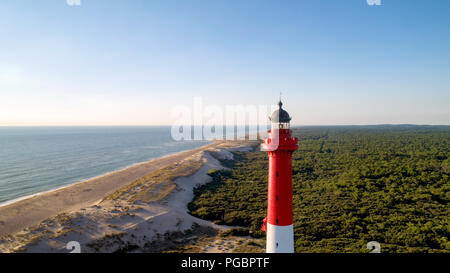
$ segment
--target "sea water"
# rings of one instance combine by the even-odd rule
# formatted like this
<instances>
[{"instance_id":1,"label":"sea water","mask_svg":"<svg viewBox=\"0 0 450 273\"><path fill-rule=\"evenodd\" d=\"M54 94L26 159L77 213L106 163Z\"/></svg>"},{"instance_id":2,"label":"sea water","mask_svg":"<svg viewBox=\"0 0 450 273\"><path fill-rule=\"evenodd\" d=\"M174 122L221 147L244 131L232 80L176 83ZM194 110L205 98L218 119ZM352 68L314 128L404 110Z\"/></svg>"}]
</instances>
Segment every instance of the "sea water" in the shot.
<instances>
[{"instance_id":1,"label":"sea water","mask_svg":"<svg viewBox=\"0 0 450 273\"><path fill-rule=\"evenodd\" d=\"M176 141L171 138L171 127L0 127L0 204L42 192L58 188L120 169L166 155L200 147L210 142L204 141Z\"/></svg>"}]
</instances>

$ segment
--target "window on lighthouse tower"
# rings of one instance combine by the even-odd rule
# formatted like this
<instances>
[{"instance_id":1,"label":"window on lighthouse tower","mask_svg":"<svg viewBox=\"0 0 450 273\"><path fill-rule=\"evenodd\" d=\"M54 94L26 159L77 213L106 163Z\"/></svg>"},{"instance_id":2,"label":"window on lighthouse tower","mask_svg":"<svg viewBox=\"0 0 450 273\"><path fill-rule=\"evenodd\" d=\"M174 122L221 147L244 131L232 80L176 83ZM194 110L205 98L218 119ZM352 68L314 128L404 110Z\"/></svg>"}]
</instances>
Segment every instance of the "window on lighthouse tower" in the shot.
<instances>
[{"instance_id":1,"label":"window on lighthouse tower","mask_svg":"<svg viewBox=\"0 0 450 273\"><path fill-rule=\"evenodd\" d=\"M279 129L289 129L290 127L290 123L282 122L284 123L279 123Z\"/></svg>"},{"instance_id":2,"label":"window on lighthouse tower","mask_svg":"<svg viewBox=\"0 0 450 273\"><path fill-rule=\"evenodd\" d=\"M272 123L271 125L272 129L288 129L290 128L290 124L285 122L281 123L281 122L279 123Z\"/></svg>"}]
</instances>

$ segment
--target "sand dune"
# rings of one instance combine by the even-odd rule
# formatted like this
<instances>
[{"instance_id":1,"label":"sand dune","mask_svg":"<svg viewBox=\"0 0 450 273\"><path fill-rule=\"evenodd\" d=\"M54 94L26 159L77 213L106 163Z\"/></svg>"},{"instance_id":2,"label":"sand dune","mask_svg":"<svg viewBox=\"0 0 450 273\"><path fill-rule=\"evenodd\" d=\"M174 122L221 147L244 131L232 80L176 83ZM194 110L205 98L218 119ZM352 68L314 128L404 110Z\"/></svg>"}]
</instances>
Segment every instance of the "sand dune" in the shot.
<instances>
[{"instance_id":1,"label":"sand dune","mask_svg":"<svg viewBox=\"0 0 450 273\"><path fill-rule=\"evenodd\" d=\"M68 252L65 247L69 241L76 241L80 243L84 252L102 252L131 251L135 248L144 251L152 252L164 248L168 238L184 240L186 231L194 234L199 231L213 233L224 228L191 216L187 212L187 205L193 198L193 189L197 184L207 183L211 179L207 174L209 170L223 168L217 158L232 159L232 150L250 150L248 143L236 142L216 142L204 147L160 158L100 177L30 198L0 208L0 252Z\"/></svg>"}]
</instances>

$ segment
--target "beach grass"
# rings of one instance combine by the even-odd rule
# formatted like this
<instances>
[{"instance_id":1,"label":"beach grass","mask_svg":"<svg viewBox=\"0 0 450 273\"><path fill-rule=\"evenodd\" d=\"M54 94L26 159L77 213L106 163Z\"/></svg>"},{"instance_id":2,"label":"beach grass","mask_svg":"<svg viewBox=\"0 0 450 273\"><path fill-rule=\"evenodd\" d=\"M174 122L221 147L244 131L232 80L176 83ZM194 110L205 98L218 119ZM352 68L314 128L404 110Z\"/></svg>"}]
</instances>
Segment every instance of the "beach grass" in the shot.
<instances>
[{"instance_id":1,"label":"beach grass","mask_svg":"<svg viewBox=\"0 0 450 273\"><path fill-rule=\"evenodd\" d=\"M132 203L143 202L147 203L154 202L158 202L164 200L176 187L176 183L174 182L177 178L190 176L197 172L203 165L205 160L199 155L198 157L183 160L173 165L151 173L143 177L107 196L104 200L109 200L118 201L116 200L127 201Z\"/></svg>"}]
</instances>

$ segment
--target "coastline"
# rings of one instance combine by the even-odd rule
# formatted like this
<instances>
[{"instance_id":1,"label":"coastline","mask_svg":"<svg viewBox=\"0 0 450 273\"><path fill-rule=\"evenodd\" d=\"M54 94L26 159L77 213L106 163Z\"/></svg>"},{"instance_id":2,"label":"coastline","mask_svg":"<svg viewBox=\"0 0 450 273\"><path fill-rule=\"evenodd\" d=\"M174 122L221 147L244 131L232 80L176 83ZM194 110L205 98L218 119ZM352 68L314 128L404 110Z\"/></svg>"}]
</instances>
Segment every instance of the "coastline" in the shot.
<instances>
[{"instance_id":1,"label":"coastline","mask_svg":"<svg viewBox=\"0 0 450 273\"><path fill-rule=\"evenodd\" d=\"M15 232L44 220L49 217L67 211L82 208L94 204L110 193L143 176L148 173L167 166L190 155L216 145L218 143L211 143L200 147L167 155L144 162L135 164L120 170L113 171L106 174L47 191L28 196L14 202L11 200L9 204L0 206L0 236L8 235ZM89 194L91 186L98 187L99 181L102 185L102 193ZM63 201L61 195L68 198ZM43 201L42 206L35 205ZM16 218L19 213L22 220ZM112 184L111 177L115 180ZM50 201L57 201L56 203L48 202ZM40 211L34 211L35 207ZM40 213L40 217L36 216Z\"/></svg>"},{"instance_id":2,"label":"coastline","mask_svg":"<svg viewBox=\"0 0 450 273\"><path fill-rule=\"evenodd\" d=\"M98 175L84 179L51 189L27 195L10 200L0 203L0 208L25 200L39 196L45 194L64 189L75 185L81 183L87 182L95 179L102 178L109 175L126 170L130 168L137 167L141 165L150 163L155 160L164 159L164 158L195 150L197 149L201 149L209 145L214 144L210 142L202 146L196 148L184 150L167 154L165 155L129 165Z\"/></svg>"},{"instance_id":3,"label":"coastline","mask_svg":"<svg viewBox=\"0 0 450 273\"><path fill-rule=\"evenodd\" d=\"M177 155L186 152L193 151L198 149L202 149L217 142L216 140L210 140L206 144L196 148L184 150L167 154L159 157L154 158L144 161L135 163L107 172L91 177L77 181L61 186L47 190L42 191L9 200L8 201L0 202L0 208L8 206L13 204L19 202L33 198L38 196L56 191L65 189L75 185L97 179L126 170L130 168L137 167L143 164L147 164L153 161ZM258 140L258 136L264 136L268 133L265 131L258 132L254 132L245 136L251 138L250 141ZM238 141L242 141L244 139L238 139ZM0 231L0 237L1 235L1 229Z\"/></svg>"},{"instance_id":4,"label":"coastline","mask_svg":"<svg viewBox=\"0 0 450 273\"><path fill-rule=\"evenodd\" d=\"M209 170L223 168L218 158L233 159L232 151L246 151L251 149L249 143L244 141L229 142L223 141L216 141L201 147L165 156L131 166L115 172L70 185L7 205L0 208L0 252L68 252L64 249L66 240L79 241L88 252L112 252L127 248L130 241L147 251L152 251L156 248L148 248L148 242L159 242L167 247L167 240L160 239L171 232L177 234L189 231L207 230L207 232L215 232L229 228L216 225L189 215L187 205L193 198L193 187L208 182L212 178L207 175ZM170 181L159 177L170 173ZM111 243L111 240L119 240L119 243Z\"/></svg>"}]
</instances>

